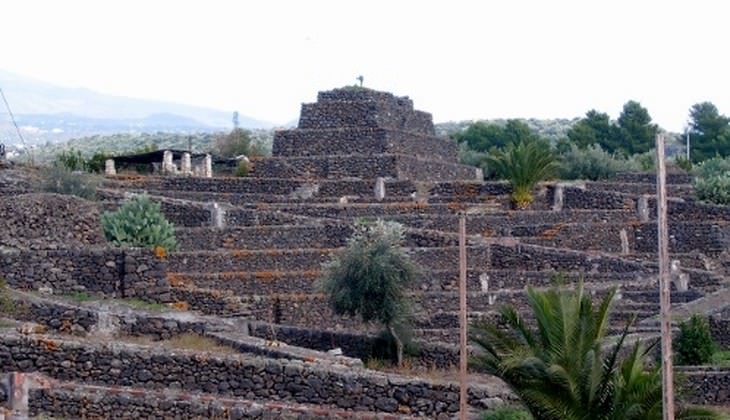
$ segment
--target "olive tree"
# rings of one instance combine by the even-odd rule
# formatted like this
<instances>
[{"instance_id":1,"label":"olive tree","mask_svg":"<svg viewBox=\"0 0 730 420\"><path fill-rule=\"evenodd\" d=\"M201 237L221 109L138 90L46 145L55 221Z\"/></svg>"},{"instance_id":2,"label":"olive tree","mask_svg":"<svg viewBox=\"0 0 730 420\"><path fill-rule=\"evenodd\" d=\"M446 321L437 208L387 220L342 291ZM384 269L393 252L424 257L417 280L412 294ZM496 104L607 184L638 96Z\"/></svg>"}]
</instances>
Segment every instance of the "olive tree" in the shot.
<instances>
[{"instance_id":1,"label":"olive tree","mask_svg":"<svg viewBox=\"0 0 730 420\"><path fill-rule=\"evenodd\" d=\"M345 249L324 265L323 274L320 285L335 313L361 317L364 322L377 321L385 327L396 345L397 363L401 367L403 359L404 338L401 329L408 326L410 307L407 290L417 274L416 267L400 244L403 238L403 227L397 223L378 220L372 223L358 223Z\"/></svg>"}]
</instances>

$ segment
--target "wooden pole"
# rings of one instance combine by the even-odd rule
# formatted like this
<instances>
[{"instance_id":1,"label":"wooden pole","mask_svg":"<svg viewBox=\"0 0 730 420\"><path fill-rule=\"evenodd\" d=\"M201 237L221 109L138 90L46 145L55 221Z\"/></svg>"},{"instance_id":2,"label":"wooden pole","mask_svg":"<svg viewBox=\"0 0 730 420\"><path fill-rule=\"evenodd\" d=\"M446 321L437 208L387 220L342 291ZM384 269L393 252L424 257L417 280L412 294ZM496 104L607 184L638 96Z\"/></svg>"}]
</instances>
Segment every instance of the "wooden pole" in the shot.
<instances>
[{"instance_id":1,"label":"wooden pole","mask_svg":"<svg viewBox=\"0 0 730 420\"><path fill-rule=\"evenodd\" d=\"M670 308L671 304L668 245L668 232L666 186L665 149L663 136L657 134L656 141L657 188L657 213L658 235L659 278L660 292L661 343L662 359L663 418L665 420L674 420L674 405L673 372L671 342L672 338Z\"/></svg>"},{"instance_id":2,"label":"wooden pole","mask_svg":"<svg viewBox=\"0 0 730 420\"><path fill-rule=\"evenodd\" d=\"M467 360L468 356L467 349L467 272L466 249L466 239L465 216L461 215L459 221L459 265L460 269L459 286L459 300L460 310L459 314L460 334L460 357L459 370L460 392L460 401L459 420L467 420L468 405Z\"/></svg>"}]
</instances>

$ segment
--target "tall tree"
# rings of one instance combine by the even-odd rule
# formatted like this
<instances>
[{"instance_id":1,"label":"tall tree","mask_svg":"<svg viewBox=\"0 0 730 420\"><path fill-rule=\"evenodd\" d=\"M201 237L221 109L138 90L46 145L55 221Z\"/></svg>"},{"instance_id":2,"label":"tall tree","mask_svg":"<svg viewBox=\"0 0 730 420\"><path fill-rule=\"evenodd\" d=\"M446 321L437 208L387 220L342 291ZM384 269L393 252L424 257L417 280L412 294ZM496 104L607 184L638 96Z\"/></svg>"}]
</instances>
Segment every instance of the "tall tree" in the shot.
<instances>
[{"instance_id":1,"label":"tall tree","mask_svg":"<svg viewBox=\"0 0 730 420\"><path fill-rule=\"evenodd\" d=\"M587 112L585 117L580 120L568 131L567 135L571 142L572 142L582 149L594 144L597 144L610 153L614 153L617 149L617 145L615 141L615 131L612 125L608 114L600 112L596 110L591 110Z\"/></svg>"},{"instance_id":2,"label":"tall tree","mask_svg":"<svg viewBox=\"0 0 730 420\"><path fill-rule=\"evenodd\" d=\"M730 119L724 115L720 114L716 106L710 102L701 102L693 105L690 110L690 119L689 128L691 151L690 155L693 162L699 162L716 156L717 155L724 157L730 155Z\"/></svg>"},{"instance_id":3,"label":"tall tree","mask_svg":"<svg viewBox=\"0 0 730 420\"><path fill-rule=\"evenodd\" d=\"M639 102L631 100L623 105L623 109L617 121L617 126L620 143L618 147L630 155L640 153L644 153L648 151L653 147L658 128L652 121L647 109L642 106Z\"/></svg>"}]
</instances>

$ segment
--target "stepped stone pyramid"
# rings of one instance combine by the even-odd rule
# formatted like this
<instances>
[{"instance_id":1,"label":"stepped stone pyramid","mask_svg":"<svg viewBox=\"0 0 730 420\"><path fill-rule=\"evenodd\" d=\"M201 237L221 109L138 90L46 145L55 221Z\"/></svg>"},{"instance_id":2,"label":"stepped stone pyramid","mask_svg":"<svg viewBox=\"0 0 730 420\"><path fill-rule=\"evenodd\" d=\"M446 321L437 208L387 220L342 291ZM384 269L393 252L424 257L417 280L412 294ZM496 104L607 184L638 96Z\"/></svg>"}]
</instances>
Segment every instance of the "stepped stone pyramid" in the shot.
<instances>
[{"instance_id":1,"label":"stepped stone pyramid","mask_svg":"<svg viewBox=\"0 0 730 420\"><path fill-rule=\"evenodd\" d=\"M272 158L255 161L253 175L259 177L278 178L329 179L373 179L379 177L424 181L465 180L481 180L481 171L477 168L458 164L458 147L453 141L435 136L431 114L414 109L412 100L407 97L397 97L390 93L355 87L347 87L319 93L317 102L302 105L298 128L278 131L274 137Z\"/></svg>"}]
</instances>

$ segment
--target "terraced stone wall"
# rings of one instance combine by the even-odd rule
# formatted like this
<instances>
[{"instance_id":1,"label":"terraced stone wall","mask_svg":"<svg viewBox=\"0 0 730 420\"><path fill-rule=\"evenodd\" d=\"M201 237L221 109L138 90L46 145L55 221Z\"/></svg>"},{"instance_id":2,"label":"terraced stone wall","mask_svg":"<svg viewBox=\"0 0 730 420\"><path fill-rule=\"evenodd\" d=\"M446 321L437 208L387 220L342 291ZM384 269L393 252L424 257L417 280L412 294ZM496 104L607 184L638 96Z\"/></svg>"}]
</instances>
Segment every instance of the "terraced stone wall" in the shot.
<instances>
[{"instance_id":1,"label":"terraced stone wall","mask_svg":"<svg viewBox=\"0 0 730 420\"><path fill-rule=\"evenodd\" d=\"M166 261L156 257L148 250L97 249L93 250L69 250L21 251L0 251L0 276L4 277L10 287L27 290L37 290L41 288L50 288L54 293L70 294L78 292L96 293L111 297L137 297L147 299L164 301L169 298L169 287L166 276Z\"/></svg>"},{"instance_id":2,"label":"terraced stone wall","mask_svg":"<svg viewBox=\"0 0 730 420\"><path fill-rule=\"evenodd\" d=\"M355 370L349 367L294 361L277 360L235 355L201 357L197 353L180 350L172 354L162 349L141 347L117 343L112 347L91 343L82 343L38 337L21 337L11 332L0 337L0 364L10 371L35 372L66 380L101 385L133 386L150 390L158 390L171 387L193 392L204 392L236 397L269 399L389 413L404 413L431 418L447 418L458 410L458 385L426 382L421 380ZM472 387L469 391L469 405L482 408L491 401L487 397L507 398L507 394L491 395L484 388Z\"/></svg>"},{"instance_id":3,"label":"terraced stone wall","mask_svg":"<svg viewBox=\"0 0 730 420\"><path fill-rule=\"evenodd\" d=\"M0 200L0 248L6 248L44 250L66 248L80 248L103 245L106 241L102 232L98 209L94 203L74 196L54 194L36 193L18 195Z\"/></svg>"}]
</instances>

